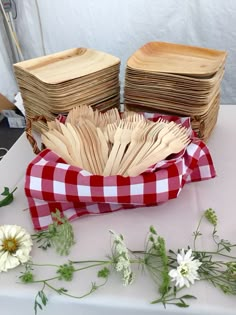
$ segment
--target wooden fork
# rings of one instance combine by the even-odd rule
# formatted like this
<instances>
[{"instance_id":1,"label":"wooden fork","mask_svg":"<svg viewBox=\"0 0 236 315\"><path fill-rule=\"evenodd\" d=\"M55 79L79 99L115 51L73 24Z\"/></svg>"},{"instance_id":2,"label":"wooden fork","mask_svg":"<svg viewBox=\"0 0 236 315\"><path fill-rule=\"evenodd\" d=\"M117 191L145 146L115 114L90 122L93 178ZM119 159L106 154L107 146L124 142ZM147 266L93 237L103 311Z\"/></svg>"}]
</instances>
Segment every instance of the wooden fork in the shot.
<instances>
[{"instance_id":1,"label":"wooden fork","mask_svg":"<svg viewBox=\"0 0 236 315\"><path fill-rule=\"evenodd\" d=\"M123 175L130 165L137 154L145 143L147 135L150 130L154 124L153 122L149 122L145 120L144 121L140 120L136 125L136 126L131 134L131 141L129 146L127 150L124 155L119 167L118 173L116 174Z\"/></svg>"},{"instance_id":2,"label":"wooden fork","mask_svg":"<svg viewBox=\"0 0 236 315\"><path fill-rule=\"evenodd\" d=\"M54 152L59 156L63 158L65 161L66 162L71 165L75 165L73 160L70 155L65 144L57 137L51 133L49 132L45 132L45 133L41 135L41 139L45 146Z\"/></svg>"},{"instance_id":3,"label":"wooden fork","mask_svg":"<svg viewBox=\"0 0 236 315\"><path fill-rule=\"evenodd\" d=\"M115 124L112 124L108 125L108 132L110 139L110 141L114 143L112 148L107 162L104 169L103 174L105 176L109 176L111 173L114 162L115 159L120 146L120 140L123 130L123 128L124 122L122 121L121 120L116 130L115 128Z\"/></svg>"},{"instance_id":4,"label":"wooden fork","mask_svg":"<svg viewBox=\"0 0 236 315\"><path fill-rule=\"evenodd\" d=\"M119 170L120 164L125 152L126 148L130 142L131 140L131 135L136 125L136 123L132 122L123 121L122 130L119 141L120 141L120 145L115 158L111 172L111 175L113 175L117 174L118 170Z\"/></svg>"},{"instance_id":5,"label":"wooden fork","mask_svg":"<svg viewBox=\"0 0 236 315\"><path fill-rule=\"evenodd\" d=\"M127 170L127 175L130 176L136 176L142 173L149 167L154 164L156 164L164 159L171 154L176 153L178 153L186 147L191 141L188 136L187 134L183 134L182 130L178 130L178 131L175 129L164 135L162 139L161 144L154 149L151 154L144 159L141 163Z\"/></svg>"},{"instance_id":6,"label":"wooden fork","mask_svg":"<svg viewBox=\"0 0 236 315\"><path fill-rule=\"evenodd\" d=\"M148 151L150 151L153 146L154 146L158 136L158 134L166 125L166 123L160 120L153 124L149 130L149 131L146 136L145 142L142 146L139 151L132 160L133 161L129 164L129 168L131 168L136 165L140 163L145 157L146 156Z\"/></svg>"}]
</instances>

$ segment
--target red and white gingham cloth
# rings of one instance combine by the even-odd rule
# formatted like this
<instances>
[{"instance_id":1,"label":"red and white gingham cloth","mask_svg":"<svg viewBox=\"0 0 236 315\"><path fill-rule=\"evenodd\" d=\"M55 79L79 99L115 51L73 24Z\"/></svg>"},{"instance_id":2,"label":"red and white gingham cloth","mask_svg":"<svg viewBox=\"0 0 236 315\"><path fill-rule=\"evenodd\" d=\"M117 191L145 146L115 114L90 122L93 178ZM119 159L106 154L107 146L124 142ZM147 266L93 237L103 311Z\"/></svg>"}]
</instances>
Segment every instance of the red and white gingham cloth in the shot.
<instances>
[{"instance_id":1,"label":"red and white gingham cloth","mask_svg":"<svg viewBox=\"0 0 236 315\"><path fill-rule=\"evenodd\" d=\"M190 126L190 119L171 116L165 116L165 119L172 120L188 128L192 134L192 142L186 149L171 159L163 161L151 167L144 173L136 177L108 176L93 175L88 172L77 167L66 164L64 160L48 149L41 152L29 165L26 172L25 191L28 202L33 224L35 229L39 230L47 228L52 222L51 212L55 212L55 209L59 209L70 221L83 215L107 213L123 209L129 209L138 207L158 205L158 204L177 197L182 189L185 183L190 182L203 180L215 177L216 175L211 156L205 144L195 137ZM156 114L145 114L146 117L155 121L161 116Z\"/></svg>"}]
</instances>

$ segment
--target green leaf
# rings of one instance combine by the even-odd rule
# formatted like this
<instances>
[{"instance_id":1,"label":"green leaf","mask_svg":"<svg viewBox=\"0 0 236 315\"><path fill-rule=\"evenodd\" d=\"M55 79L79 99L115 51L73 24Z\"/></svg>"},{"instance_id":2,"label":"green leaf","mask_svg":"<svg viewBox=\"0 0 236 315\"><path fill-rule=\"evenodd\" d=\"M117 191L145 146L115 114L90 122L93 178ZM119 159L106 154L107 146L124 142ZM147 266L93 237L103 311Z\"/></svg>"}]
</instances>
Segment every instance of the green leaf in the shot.
<instances>
[{"instance_id":1,"label":"green leaf","mask_svg":"<svg viewBox=\"0 0 236 315\"><path fill-rule=\"evenodd\" d=\"M195 296L186 294L186 295L181 296L180 299L197 299Z\"/></svg>"},{"instance_id":2,"label":"green leaf","mask_svg":"<svg viewBox=\"0 0 236 315\"><path fill-rule=\"evenodd\" d=\"M68 290L62 287L63 288L61 288L58 290L59 294L60 294L68 292Z\"/></svg>"},{"instance_id":3,"label":"green leaf","mask_svg":"<svg viewBox=\"0 0 236 315\"><path fill-rule=\"evenodd\" d=\"M6 196L10 193L10 191L8 187L4 187L4 190L1 194L1 195Z\"/></svg>"},{"instance_id":4,"label":"green leaf","mask_svg":"<svg viewBox=\"0 0 236 315\"><path fill-rule=\"evenodd\" d=\"M73 279L73 275L75 271L75 269L71 262L68 264L66 264L60 265L57 271L57 274L59 274L59 278L57 279L61 280L70 281Z\"/></svg>"},{"instance_id":5,"label":"green leaf","mask_svg":"<svg viewBox=\"0 0 236 315\"><path fill-rule=\"evenodd\" d=\"M39 307L42 311L42 307L41 304L37 302L37 307Z\"/></svg>"},{"instance_id":6,"label":"green leaf","mask_svg":"<svg viewBox=\"0 0 236 315\"><path fill-rule=\"evenodd\" d=\"M42 302L45 307L46 305L48 300L44 292L42 292L42 295L40 297Z\"/></svg>"},{"instance_id":7,"label":"green leaf","mask_svg":"<svg viewBox=\"0 0 236 315\"><path fill-rule=\"evenodd\" d=\"M184 308L186 308L190 306L188 304L179 302L180 303L175 303L173 304L179 307Z\"/></svg>"},{"instance_id":8,"label":"green leaf","mask_svg":"<svg viewBox=\"0 0 236 315\"><path fill-rule=\"evenodd\" d=\"M231 252L231 248L230 247L225 245L224 248L227 252Z\"/></svg>"},{"instance_id":9,"label":"green leaf","mask_svg":"<svg viewBox=\"0 0 236 315\"><path fill-rule=\"evenodd\" d=\"M48 230L44 231L40 231L35 234L31 235L32 239L36 241L38 243L40 243L39 248L41 248L45 250L50 247L54 247L59 254L62 255L68 255L71 247L75 244L74 235L73 229L72 226L66 217L61 217L61 212L57 209L56 208L56 212L52 213L53 221L53 223L48 226Z\"/></svg>"},{"instance_id":10,"label":"green leaf","mask_svg":"<svg viewBox=\"0 0 236 315\"><path fill-rule=\"evenodd\" d=\"M177 287L175 285L173 290L174 292L173 291L174 297L176 297L177 289Z\"/></svg>"},{"instance_id":11,"label":"green leaf","mask_svg":"<svg viewBox=\"0 0 236 315\"><path fill-rule=\"evenodd\" d=\"M42 307L41 304L36 301L35 300L34 307L35 315L37 315L37 311L39 307L42 311Z\"/></svg>"},{"instance_id":12,"label":"green leaf","mask_svg":"<svg viewBox=\"0 0 236 315\"><path fill-rule=\"evenodd\" d=\"M1 200L0 201L0 207L6 206L10 204L13 200L14 199L13 194L17 188L17 187L11 192L9 192L9 188L8 187L4 187L4 189L3 193L0 194L6 197Z\"/></svg>"},{"instance_id":13,"label":"green leaf","mask_svg":"<svg viewBox=\"0 0 236 315\"><path fill-rule=\"evenodd\" d=\"M43 308L43 306L38 302L39 298L40 300L45 307L46 305L48 300L46 294L45 296L44 290L43 292L44 286L43 289L39 291L38 292L35 298L34 307L35 315L37 315L37 313L38 307L41 311Z\"/></svg>"},{"instance_id":14,"label":"green leaf","mask_svg":"<svg viewBox=\"0 0 236 315\"><path fill-rule=\"evenodd\" d=\"M150 233L151 233L155 235L157 235L157 233L154 227L152 226L151 225L149 229Z\"/></svg>"},{"instance_id":15,"label":"green leaf","mask_svg":"<svg viewBox=\"0 0 236 315\"><path fill-rule=\"evenodd\" d=\"M0 201L0 207L6 206L10 204L13 200L13 196L14 195L10 194L8 195L3 199Z\"/></svg>"},{"instance_id":16,"label":"green leaf","mask_svg":"<svg viewBox=\"0 0 236 315\"><path fill-rule=\"evenodd\" d=\"M104 268L98 271L97 276L101 278L108 278L109 274L110 274L110 270L106 267L104 267Z\"/></svg>"},{"instance_id":17,"label":"green leaf","mask_svg":"<svg viewBox=\"0 0 236 315\"><path fill-rule=\"evenodd\" d=\"M150 304L157 304L161 302L163 303L163 302L162 298L159 298L159 299L151 301Z\"/></svg>"}]
</instances>

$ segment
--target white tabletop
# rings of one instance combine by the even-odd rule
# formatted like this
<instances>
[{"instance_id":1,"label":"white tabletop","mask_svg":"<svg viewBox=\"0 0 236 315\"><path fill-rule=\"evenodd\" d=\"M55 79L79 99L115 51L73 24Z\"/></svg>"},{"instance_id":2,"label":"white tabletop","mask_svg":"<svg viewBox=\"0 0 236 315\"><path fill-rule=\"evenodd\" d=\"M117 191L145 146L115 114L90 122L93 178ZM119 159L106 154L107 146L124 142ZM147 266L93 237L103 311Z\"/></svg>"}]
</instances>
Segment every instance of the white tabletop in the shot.
<instances>
[{"instance_id":1,"label":"white tabletop","mask_svg":"<svg viewBox=\"0 0 236 315\"><path fill-rule=\"evenodd\" d=\"M95 216L82 217L72 223L76 237L76 244L73 248L69 257L72 260L97 259L104 259L106 255L110 253L110 236L108 230L111 229L123 234L129 247L134 250L143 249L144 241L150 225L154 225L159 234L164 237L168 248L175 249L192 245L192 234L203 210L211 207L217 211L219 222L218 233L224 238L236 243L235 229L236 217L236 198L235 187L236 165L235 161L236 129L235 123L236 113L236 106L230 105L222 105L220 111L217 125L208 143L217 173L217 178L209 180L185 185L178 198L169 201L157 207L133 209ZM77 300L50 293L48 306L39 314L47 315L51 314L62 315L66 314L74 315L111 314L116 315L125 314L130 315L137 314L184 314L205 315L210 314L219 315L236 313L236 298L225 295L205 282L198 282L186 292L195 295L198 299L191 302L190 308L184 309L169 305L166 310L160 305L151 305L150 302L157 297L156 289L150 278L137 271L136 280L131 286L124 287L117 275L112 276L107 285L88 297L81 300ZM30 146L24 134L6 155L0 163L0 192L5 185L11 188L18 187L14 202L9 206L0 208L0 224L17 224L26 228L28 232L33 233L33 227L28 211L21 211L28 206L24 193L24 175L27 166L34 156ZM29 315L34 314L33 307L35 295L41 287L36 285L26 285L18 283L19 267L6 273L0 273L0 299L1 315ZM96 280L96 273L89 271L84 274L79 275L70 283L66 287L76 294L81 293L87 289L92 281ZM60 257L51 249L45 252L34 246L32 256L34 262L43 263L63 263L67 261L68 257ZM206 237L199 241L199 245L206 248L210 246L210 227L204 225L203 230ZM48 274L46 269L44 275Z\"/></svg>"}]
</instances>

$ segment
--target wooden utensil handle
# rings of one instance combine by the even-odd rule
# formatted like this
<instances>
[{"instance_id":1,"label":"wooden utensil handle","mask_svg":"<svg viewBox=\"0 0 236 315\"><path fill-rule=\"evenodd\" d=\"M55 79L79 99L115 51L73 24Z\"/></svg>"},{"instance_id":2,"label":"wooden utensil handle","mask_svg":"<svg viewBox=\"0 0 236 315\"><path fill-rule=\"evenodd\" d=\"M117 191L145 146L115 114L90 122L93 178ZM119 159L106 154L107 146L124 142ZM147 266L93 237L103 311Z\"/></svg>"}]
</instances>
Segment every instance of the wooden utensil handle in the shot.
<instances>
[{"instance_id":1,"label":"wooden utensil handle","mask_svg":"<svg viewBox=\"0 0 236 315\"><path fill-rule=\"evenodd\" d=\"M155 152L155 151L149 156L145 159L139 164L134 166L131 168L127 170L127 175L130 176L137 176L144 172L151 166L155 164L156 164L164 159L170 154L173 152L167 148L165 149L167 150L160 150L159 152Z\"/></svg>"}]
</instances>

